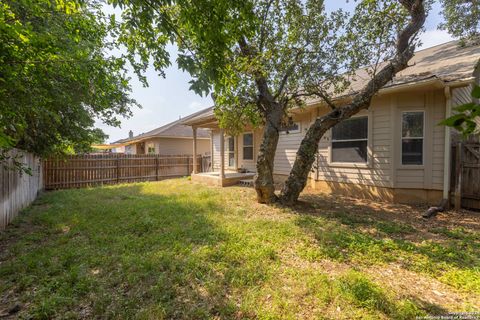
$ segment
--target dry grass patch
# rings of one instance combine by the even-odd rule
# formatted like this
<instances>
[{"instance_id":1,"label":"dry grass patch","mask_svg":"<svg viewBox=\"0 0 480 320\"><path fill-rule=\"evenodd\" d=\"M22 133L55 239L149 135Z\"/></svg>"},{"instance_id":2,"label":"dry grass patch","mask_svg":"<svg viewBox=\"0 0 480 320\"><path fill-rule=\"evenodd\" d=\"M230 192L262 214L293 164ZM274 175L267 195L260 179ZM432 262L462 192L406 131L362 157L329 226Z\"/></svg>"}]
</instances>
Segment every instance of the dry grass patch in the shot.
<instances>
[{"instance_id":1,"label":"dry grass patch","mask_svg":"<svg viewBox=\"0 0 480 320\"><path fill-rule=\"evenodd\" d=\"M227 319L286 319L309 318L332 319L410 319L418 315L441 314L450 311L472 311L478 308L480 292L479 230L478 215L466 212L443 214L433 221L423 221L419 216L423 208L392 205L307 193L302 196L303 203L293 209L256 204L253 189L234 187L222 189L195 184L184 178L166 181L44 193L6 232L0 233L0 313L12 318L50 318Z\"/></svg>"}]
</instances>

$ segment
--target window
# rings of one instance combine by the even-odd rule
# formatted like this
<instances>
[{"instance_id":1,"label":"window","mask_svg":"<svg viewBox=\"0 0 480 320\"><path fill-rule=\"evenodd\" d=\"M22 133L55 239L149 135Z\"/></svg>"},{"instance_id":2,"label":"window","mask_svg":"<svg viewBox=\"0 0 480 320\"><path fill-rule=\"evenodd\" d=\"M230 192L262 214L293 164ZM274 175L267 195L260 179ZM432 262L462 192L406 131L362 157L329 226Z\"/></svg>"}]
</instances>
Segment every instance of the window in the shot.
<instances>
[{"instance_id":1,"label":"window","mask_svg":"<svg viewBox=\"0 0 480 320\"><path fill-rule=\"evenodd\" d=\"M300 123L298 122L294 122L288 125L283 125L280 130L280 133L288 134L291 133L299 133L300 131Z\"/></svg>"},{"instance_id":2,"label":"window","mask_svg":"<svg viewBox=\"0 0 480 320\"><path fill-rule=\"evenodd\" d=\"M332 154L331 156L332 162L363 163L367 162L368 127L368 119L367 115L362 117L357 117L349 119L339 123L334 127L332 129Z\"/></svg>"},{"instance_id":3,"label":"window","mask_svg":"<svg viewBox=\"0 0 480 320\"><path fill-rule=\"evenodd\" d=\"M227 140L228 146L228 166L230 167L234 167L235 165L235 144L234 137L229 136Z\"/></svg>"},{"instance_id":4,"label":"window","mask_svg":"<svg viewBox=\"0 0 480 320\"><path fill-rule=\"evenodd\" d=\"M243 160L253 160L253 133L244 133L243 136Z\"/></svg>"},{"instance_id":5,"label":"window","mask_svg":"<svg viewBox=\"0 0 480 320\"><path fill-rule=\"evenodd\" d=\"M154 144L148 144L147 147L147 153L150 154L155 154L155 148Z\"/></svg>"},{"instance_id":6,"label":"window","mask_svg":"<svg viewBox=\"0 0 480 320\"><path fill-rule=\"evenodd\" d=\"M423 165L423 151L424 129L424 112L420 111L415 112L402 112L402 165Z\"/></svg>"}]
</instances>

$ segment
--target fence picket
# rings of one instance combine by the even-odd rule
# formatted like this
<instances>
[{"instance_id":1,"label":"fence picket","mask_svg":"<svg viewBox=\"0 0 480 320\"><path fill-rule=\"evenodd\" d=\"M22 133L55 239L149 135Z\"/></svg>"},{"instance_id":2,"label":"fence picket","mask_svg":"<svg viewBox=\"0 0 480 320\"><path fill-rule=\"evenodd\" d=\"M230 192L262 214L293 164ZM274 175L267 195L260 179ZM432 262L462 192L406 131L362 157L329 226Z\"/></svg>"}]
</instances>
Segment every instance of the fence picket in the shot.
<instances>
[{"instance_id":1,"label":"fence picket","mask_svg":"<svg viewBox=\"0 0 480 320\"><path fill-rule=\"evenodd\" d=\"M141 181L152 181L181 176L190 175L193 170L193 160L191 155L130 155L118 154L88 155L72 155L64 159L54 158L46 159L43 164L45 189L49 190L54 189L73 188L77 188L101 185ZM209 156L205 157L199 156L197 162L197 168L198 172L203 172L209 170L210 166Z\"/></svg>"},{"instance_id":2,"label":"fence picket","mask_svg":"<svg viewBox=\"0 0 480 320\"><path fill-rule=\"evenodd\" d=\"M43 176L41 170L40 159L32 154L16 149L11 149L8 153L11 157L6 160L0 167L0 230L4 229L18 214L24 208L32 202L36 198L37 194L41 189L43 184L42 179ZM22 173L15 169L12 169L14 157L32 170L32 175Z\"/></svg>"}]
</instances>

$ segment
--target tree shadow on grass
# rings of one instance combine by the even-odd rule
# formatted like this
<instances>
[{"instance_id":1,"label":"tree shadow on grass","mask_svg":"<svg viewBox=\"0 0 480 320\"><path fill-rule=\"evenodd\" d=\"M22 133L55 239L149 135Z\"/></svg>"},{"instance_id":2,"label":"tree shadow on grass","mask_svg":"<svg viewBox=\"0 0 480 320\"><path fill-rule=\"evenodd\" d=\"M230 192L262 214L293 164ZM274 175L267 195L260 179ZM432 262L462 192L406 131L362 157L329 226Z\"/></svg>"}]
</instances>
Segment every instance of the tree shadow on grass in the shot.
<instances>
[{"instance_id":1,"label":"tree shadow on grass","mask_svg":"<svg viewBox=\"0 0 480 320\"><path fill-rule=\"evenodd\" d=\"M353 265L367 265L391 263L412 271L432 276L449 285L470 293L479 294L480 286L478 265L480 265L480 247L475 234L476 230L464 230L463 234L457 232L450 236L443 236L439 237L413 223L409 223L407 218L384 218L393 213L386 210L372 210L371 206L361 204L322 195L316 196L308 195L308 203L302 203L293 210L298 214L295 223L307 233L312 235L316 241L314 246L306 247L302 249L301 255L310 260L329 259ZM427 305L420 296L415 299L423 304L426 310L433 313L441 313L445 311L439 306L433 304ZM404 206L404 210L408 210L408 206ZM393 212L395 216L400 212Z\"/></svg>"},{"instance_id":2,"label":"tree shadow on grass","mask_svg":"<svg viewBox=\"0 0 480 320\"><path fill-rule=\"evenodd\" d=\"M353 248L362 252L371 248L378 247L380 255L388 261L395 261L399 252L424 256L433 264L441 264L445 263L460 269L471 269L480 264L480 246L478 241L478 229L459 229L464 231L450 232L446 231L444 223L432 223L431 229L424 226L430 222L424 222L414 214L408 215L408 211L417 210L412 206L375 203L356 202L352 199L335 198L323 195L308 195L307 200L295 208L295 212L301 216L297 220L297 224L311 233L316 233L318 238L322 242L335 244L338 249L333 252L347 259ZM322 220L315 219L316 216ZM324 232L327 228L329 232Z\"/></svg>"},{"instance_id":3,"label":"tree shadow on grass","mask_svg":"<svg viewBox=\"0 0 480 320\"><path fill-rule=\"evenodd\" d=\"M268 255L252 256L237 246L238 241L219 227L212 217L222 212L223 208L211 193L171 193L159 194L146 192L142 183L115 187L60 191L45 194L1 236L0 242L7 243L6 250L0 256L0 287L4 293L2 301L19 301L22 306L19 315L37 318L67 317L88 318L96 317L109 318L209 318L213 317L234 318L239 314L239 302L230 297L232 291L261 283L267 275Z\"/></svg>"}]
</instances>

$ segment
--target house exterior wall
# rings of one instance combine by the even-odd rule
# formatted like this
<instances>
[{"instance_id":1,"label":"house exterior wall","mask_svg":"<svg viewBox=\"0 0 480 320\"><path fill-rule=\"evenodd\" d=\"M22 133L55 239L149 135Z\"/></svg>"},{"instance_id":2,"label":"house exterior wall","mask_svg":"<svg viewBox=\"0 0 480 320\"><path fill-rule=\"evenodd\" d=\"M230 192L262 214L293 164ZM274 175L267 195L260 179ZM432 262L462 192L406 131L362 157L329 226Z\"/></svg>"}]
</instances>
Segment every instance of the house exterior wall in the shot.
<instances>
[{"instance_id":1,"label":"house exterior wall","mask_svg":"<svg viewBox=\"0 0 480 320\"><path fill-rule=\"evenodd\" d=\"M148 154L148 147L155 147L155 154L166 155L193 155L193 138L156 138L152 139L145 140L145 150ZM197 153L201 155L210 154L210 143L209 139L197 139Z\"/></svg>"},{"instance_id":2,"label":"house exterior wall","mask_svg":"<svg viewBox=\"0 0 480 320\"><path fill-rule=\"evenodd\" d=\"M225 153L224 164L226 170L235 170L238 168L244 168L251 172L256 172L256 161L257 159L263 132L263 130L259 128L255 129L247 128L244 133L253 133L253 140L254 145L253 152L253 160L243 160L243 134L234 137L235 141L235 154L236 166L230 167L228 165L228 136L225 136L224 140L225 146ZM220 171L220 130L212 130L213 165L213 171Z\"/></svg>"},{"instance_id":3,"label":"house exterior wall","mask_svg":"<svg viewBox=\"0 0 480 320\"><path fill-rule=\"evenodd\" d=\"M136 144L133 144L125 146L125 154L136 154Z\"/></svg>"},{"instance_id":4,"label":"house exterior wall","mask_svg":"<svg viewBox=\"0 0 480 320\"><path fill-rule=\"evenodd\" d=\"M288 175L295 161L296 153L305 134L313 120L314 120L313 111L292 115L293 122L299 124L299 128L298 132L294 131L288 133L284 132L280 132L278 146L275 154L274 169L274 174L279 175Z\"/></svg>"},{"instance_id":5,"label":"house exterior wall","mask_svg":"<svg viewBox=\"0 0 480 320\"><path fill-rule=\"evenodd\" d=\"M122 146L114 148L112 150L113 153L125 153L125 148L126 150L125 146Z\"/></svg>"},{"instance_id":6,"label":"house exterior wall","mask_svg":"<svg viewBox=\"0 0 480 320\"><path fill-rule=\"evenodd\" d=\"M368 154L368 164L336 164L330 162L331 146L331 131L324 136L319 145L319 164L317 181L324 181L324 184L317 184L317 188L335 192L342 191L366 197L370 196L397 202L425 202L436 202L441 200L443 187L444 147L445 131L443 126L437 125L445 116L445 99L443 90L433 90L427 91L417 91L385 95L373 99L370 109L362 111L359 115L367 115L369 119ZM423 152L423 165L402 165L401 158L401 137L402 115L403 111L421 111L425 113ZM362 193L351 184L367 186Z\"/></svg>"},{"instance_id":7,"label":"house exterior wall","mask_svg":"<svg viewBox=\"0 0 480 320\"><path fill-rule=\"evenodd\" d=\"M445 108L446 102L444 90L432 87L430 89L412 90L407 92L384 94L373 99L370 108L361 112L357 116L368 116L368 155L366 164L336 163L331 162L331 130L322 137L318 149L318 166L315 165L309 177L310 185L320 190L398 202L423 202L436 203L442 199L444 164L445 128L438 123L445 117ZM284 181L292 168L298 148L305 133L316 117L328 112L326 107L308 107L301 112L293 115L293 121L300 123L300 132L286 134L281 132L275 157L274 172L277 181ZM423 165L402 165L401 135L402 123L402 115L403 111L423 111L425 115L424 120ZM244 167L255 172L255 163L242 161L242 136L237 136L237 167ZM220 150L220 138L218 130L213 132L214 172L219 170ZM254 159L256 160L262 134L262 129L256 129L254 137ZM225 168L227 168L228 160L226 152Z\"/></svg>"},{"instance_id":8,"label":"house exterior wall","mask_svg":"<svg viewBox=\"0 0 480 320\"><path fill-rule=\"evenodd\" d=\"M262 140L263 130L258 128L256 129L248 129L244 132L253 133L253 160L243 160L243 153L244 150L243 145L243 138L242 134L237 137L238 145L238 155L237 159L239 168L244 168L251 172L256 172L256 163L260 146Z\"/></svg>"},{"instance_id":9,"label":"house exterior wall","mask_svg":"<svg viewBox=\"0 0 480 320\"><path fill-rule=\"evenodd\" d=\"M166 155L193 155L193 138L155 138L153 139L149 139L141 142L145 144L145 153L148 153L148 147L155 147L155 154ZM210 154L210 139L197 139L197 154L202 155ZM133 144L125 146L125 154L137 154L137 144Z\"/></svg>"}]
</instances>

